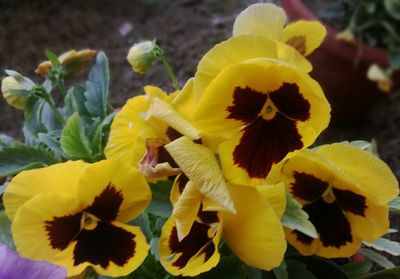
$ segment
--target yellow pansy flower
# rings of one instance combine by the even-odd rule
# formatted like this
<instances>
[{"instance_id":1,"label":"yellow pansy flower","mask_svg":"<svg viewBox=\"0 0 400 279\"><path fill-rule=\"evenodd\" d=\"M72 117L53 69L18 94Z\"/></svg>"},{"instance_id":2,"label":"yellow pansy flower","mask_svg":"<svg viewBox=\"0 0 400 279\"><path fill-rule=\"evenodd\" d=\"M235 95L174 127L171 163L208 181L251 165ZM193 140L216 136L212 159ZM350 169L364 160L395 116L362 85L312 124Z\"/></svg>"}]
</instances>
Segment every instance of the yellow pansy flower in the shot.
<instances>
[{"instance_id":1,"label":"yellow pansy flower","mask_svg":"<svg viewBox=\"0 0 400 279\"><path fill-rule=\"evenodd\" d=\"M285 205L285 190L283 184L268 186L263 185L260 191L256 188L231 184L226 184L214 155L212 151L201 145L194 143L187 138L182 137L166 145L166 149L179 166L182 172L175 180L171 193L171 201L174 207L172 215L164 226L159 244L159 249L161 262L168 272L174 275L193 276L209 270L218 264L219 260L218 245L222 235L225 241L237 256L250 265L262 269L269 270L281 264L286 247L282 225L279 220L283 213ZM266 253L270 257L265 257Z\"/></svg>"},{"instance_id":2,"label":"yellow pansy flower","mask_svg":"<svg viewBox=\"0 0 400 279\"><path fill-rule=\"evenodd\" d=\"M222 70L205 89L193 118L194 125L201 133L219 136L225 140L219 145L219 153L225 177L231 182L243 185L257 184L267 177L272 167L292 155L297 151L310 146L321 132L327 127L330 119L330 106L317 82L304 72L294 67L276 60L264 59L254 59L241 63L232 65Z\"/></svg>"},{"instance_id":3,"label":"yellow pansy flower","mask_svg":"<svg viewBox=\"0 0 400 279\"><path fill-rule=\"evenodd\" d=\"M105 149L105 154L107 158L120 158L135 167L139 167L142 172L149 178L157 178L180 174L180 172L175 163L169 157L163 146L169 142L183 135L187 136L193 140L200 140L200 134L185 117L188 105L192 101L186 95L191 88L191 80L183 89L168 96L165 92L158 88L153 86L145 86L146 95L142 96L137 96L130 99L117 114L111 126L109 139Z\"/></svg>"},{"instance_id":4,"label":"yellow pansy flower","mask_svg":"<svg viewBox=\"0 0 400 279\"><path fill-rule=\"evenodd\" d=\"M140 266L146 257L149 247L144 236L139 227L127 225L126 222L135 218L146 208L151 198L151 193L149 187L142 174L118 160L105 160L93 164L89 164L79 161L62 163L40 169L21 172L11 181L4 194L4 202L7 214L12 221L12 231L17 250L23 257L51 262L67 268L68 276L78 275L90 266L100 274L110 276L120 276L127 275Z\"/></svg>"},{"instance_id":5,"label":"yellow pansy flower","mask_svg":"<svg viewBox=\"0 0 400 279\"><path fill-rule=\"evenodd\" d=\"M303 209L309 214L309 219L315 227L318 233L318 239L313 239L297 231L287 230L287 241L305 255L315 254L326 258L348 257L354 254L360 247L362 241L372 242L383 235L387 233L389 227L388 208L387 203L399 194L398 182L386 164L368 152L347 144L332 144L322 146L313 151L309 150L300 151L297 155L285 162L281 171L281 179L286 182L289 191L303 204Z\"/></svg>"},{"instance_id":6,"label":"yellow pansy flower","mask_svg":"<svg viewBox=\"0 0 400 279\"><path fill-rule=\"evenodd\" d=\"M285 28L286 15L283 9L271 3L260 3L258 4L253 4L240 13L235 20L233 28L233 36L244 35L253 35L264 36L271 39L281 41L294 48L302 55L307 56L313 52L322 42L326 35L326 29L322 24L316 21L306 21L302 20L289 24Z\"/></svg>"}]
</instances>

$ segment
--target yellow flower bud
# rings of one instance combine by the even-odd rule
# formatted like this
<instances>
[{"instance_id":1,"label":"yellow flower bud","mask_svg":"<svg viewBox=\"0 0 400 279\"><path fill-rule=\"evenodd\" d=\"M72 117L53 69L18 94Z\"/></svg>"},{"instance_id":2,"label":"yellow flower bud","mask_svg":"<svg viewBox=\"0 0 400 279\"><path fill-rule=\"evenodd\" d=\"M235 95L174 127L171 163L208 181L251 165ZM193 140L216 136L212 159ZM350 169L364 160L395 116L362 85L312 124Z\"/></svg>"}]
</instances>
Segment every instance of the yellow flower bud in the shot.
<instances>
[{"instance_id":1,"label":"yellow flower bud","mask_svg":"<svg viewBox=\"0 0 400 279\"><path fill-rule=\"evenodd\" d=\"M352 44L357 44L357 41L353 33L350 29L347 29L339 33L334 37L338 40L339 40Z\"/></svg>"},{"instance_id":2,"label":"yellow flower bud","mask_svg":"<svg viewBox=\"0 0 400 279\"><path fill-rule=\"evenodd\" d=\"M156 58L153 51L156 46L155 42L153 41L143 41L145 42L138 43L133 45L130 49L128 54L127 59L129 63L132 67L132 69L135 73L142 74L146 74L154 60L156 60Z\"/></svg>"},{"instance_id":3,"label":"yellow flower bud","mask_svg":"<svg viewBox=\"0 0 400 279\"><path fill-rule=\"evenodd\" d=\"M95 56L97 52L93 50L89 49L84 49L79 51L71 50L60 55L58 59L60 63L69 74L77 74L81 72ZM42 76L46 76L49 71L52 67L51 61L46 61L41 63L40 63L35 71L38 75Z\"/></svg>"},{"instance_id":4,"label":"yellow flower bud","mask_svg":"<svg viewBox=\"0 0 400 279\"><path fill-rule=\"evenodd\" d=\"M27 96L17 96L11 93L10 90L16 89L16 90L20 89L24 89L17 81L14 77L8 76L2 80L1 89L3 96L8 103L12 106L18 109L24 110L26 106L27 100Z\"/></svg>"}]
</instances>

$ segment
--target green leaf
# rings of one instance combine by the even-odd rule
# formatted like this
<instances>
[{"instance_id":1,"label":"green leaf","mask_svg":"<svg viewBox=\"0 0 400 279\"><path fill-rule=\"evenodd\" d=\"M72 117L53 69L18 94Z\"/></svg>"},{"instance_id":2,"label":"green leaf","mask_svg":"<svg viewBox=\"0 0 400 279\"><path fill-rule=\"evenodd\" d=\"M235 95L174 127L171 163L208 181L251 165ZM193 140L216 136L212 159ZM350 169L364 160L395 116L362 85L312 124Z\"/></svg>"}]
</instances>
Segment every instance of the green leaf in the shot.
<instances>
[{"instance_id":1,"label":"green leaf","mask_svg":"<svg viewBox=\"0 0 400 279\"><path fill-rule=\"evenodd\" d=\"M62 150L68 155L75 159L82 159L91 161L92 157L92 151L90 147L90 143L86 135L84 128L81 126L79 114L75 113L68 119L66 124L62 132L60 141Z\"/></svg>"},{"instance_id":2,"label":"green leaf","mask_svg":"<svg viewBox=\"0 0 400 279\"><path fill-rule=\"evenodd\" d=\"M56 137L49 135L51 134L39 133L38 136L40 142L47 146L54 154L60 157L65 157L65 155L62 149L61 148L60 142Z\"/></svg>"},{"instance_id":3,"label":"green leaf","mask_svg":"<svg viewBox=\"0 0 400 279\"><path fill-rule=\"evenodd\" d=\"M358 250L360 251L359 252L372 261L386 269L392 268L396 266L390 261L386 258L380 254L370 249L366 248L362 248Z\"/></svg>"},{"instance_id":4,"label":"green leaf","mask_svg":"<svg viewBox=\"0 0 400 279\"><path fill-rule=\"evenodd\" d=\"M38 133L47 133L47 129L41 122L42 114L45 103L45 101L34 96L31 96L28 100L27 105L25 111L25 118L23 130L25 139L25 143L29 145L36 145L38 142Z\"/></svg>"},{"instance_id":5,"label":"green leaf","mask_svg":"<svg viewBox=\"0 0 400 279\"><path fill-rule=\"evenodd\" d=\"M0 134L0 151L3 150L4 147L11 147L13 145L14 141L15 140L11 137L4 134Z\"/></svg>"},{"instance_id":6,"label":"green leaf","mask_svg":"<svg viewBox=\"0 0 400 279\"><path fill-rule=\"evenodd\" d=\"M64 111L66 117L70 117L71 116L76 112L81 116L90 116L90 115L85 105L86 100L85 96L85 92L86 90L84 86L79 85L77 86L71 87L68 91L66 97L65 95L64 104L65 102Z\"/></svg>"},{"instance_id":7,"label":"green leaf","mask_svg":"<svg viewBox=\"0 0 400 279\"><path fill-rule=\"evenodd\" d=\"M293 259L303 262L306 266L308 271L312 273L316 278L331 279L349 279L348 275L336 264L332 261L322 258L314 256L309 256L307 257L294 257Z\"/></svg>"},{"instance_id":8,"label":"green leaf","mask_svg":"<svg viewBox=\"0 0 400 279\"><path fill-rule=\"evenodd\" d=\"M396 45L390 45L388 49L388 58L390 66L390 69L393 71L400 69L400 47Z\"/></svg>"},{"instance_id":9,"label":"green leaf","mask_svg":"<svg viewBox=\"0 0 400 279\"><path fill-rule=\"evenodd\" d=\"M157 236L156 238L152 238L150 242L150 253L154 256L157 261L160 261L159 257L158 248L159 239Z\"/></svg>"},{"instance_id":10,"label":"green leaf","mask_svg":"<svg viewBox=\"0 0 400 279\"><path fill-rule=\"evenodd\" d=\"M35 84L33 81L19 73L15 71L11 70L6 70L5 72L10 76L14 78L18 83L21 89L30 91Z\"/></svg>"},{"instance_id":11,"label":"green leaf","mask_svg":"<svg viewBox=\"0 0 400 279\"><path fill-rule=\"evenodd\" d=\"M400 210L400 197L396 197L396 198L389 202L389 209L390 211L399 212Z\"/></svg>"},{"instance_id":12,"label":"green leaf","mask_svg":"<svg viewBox=\"0 0 400 279\"><path fill-rule=\"evenodd\" d=\"M400 1L398 0L384 0L384 3L386 10L390 16L391 15L394 18L398 20L400 20Z\"/></svg>"},{"instance_id":13,"label":"green leaf","mask_svg":"<svg viewBox=\"0 0 400 279\"><path fill-rule=\"evenodd\" d=\"M51 62L52 66L60 65L60 63L58 59L58 56L54 53L49 50L45 50L44 55L45 53L46 58Z\"/></svg>"},{"instance_id":14,"label":"green leaf","mask_svg":"<svg viewBox=\"0 0 400 279\"><path fill-rule=\"evenodd\" d=\"M11 230L11 223L9 219L7 217L4 210L2 211L0 211L0 243L5 244L9 247L15 250L15 246L13 240Z\"/></svg>"},{"instance_id":15,"label":"green leaf","mask_svg":"<svg viewBox=\"0 0 400 279\"><path fill-rule=\"evenodd\" d=\"M396 267L396 268L391 269L378 272L367 275L365 275L359 278L366 279L396 279L400 278L400 267Z\"/></svg>"},{"instance_id":16,"label":"green leaf","mask_svg":"<svg viewBox=\"0 0 400 279\"><path fill-rule=\"evenodd\" d=\"M157 216L164 217L168 217L171 215L172 211L172 206L169 198L171 189L172 187L172 182L170 181L160 181L155 184L151 184L152 194L152 199L147 211Z\"/></svg>"},{"instance_id":17,"label":"green leaf","mask_svg":"<svg viewBox=\"0 0 400 279\"><path fill-rule=\"evenodd\" d=\"M285 261L283 261L279 267L275 268L272 270L274 275L276 279L287 279L289 278L288 273L286 269L287 267Z\"/></svg>"},{"instance_id":18,"label":"green leaf","mask_svg":"<svg viewBox=\"0 0 400 279\"><path fill-rule=\"evenodd\" d=\"M20 89L10 89L9 91L12 95L20 97L27 96L28 96L32 93L31 92L30 90Z\"/></svg>"},{"instance_id":19,"label":"green leaf","mask_svg":"<svg viewBox=\"0 0 400 279\"><path fill-rule=\"evenodd\" d=\"M384 238L378 238L372 243L362 242L367 246L373 248L376 250L385 252L394 256L400 256L400 243Z\"/></svg>"},{"instance_id":20,"label":"green leaf","mask_svg":"<svg viewBox=\"0 0 400 279\"><path fill-rule=\"evenodd\" d=\"M85 104L91 116L95 117L99 116L103 120L107 115L109 88L109 75L108 62L107 58L103 52L98 52L96 59L96 63L89 75L89 79L86 83L86 90L85 94L86 100Z\"/></svg>"},{"instance_id":21,"label":"green leaf","mask_svg":"<svg viewBox=\"0 0 400 279\"><path fill-rule=\"evenodd\" d=\"M318 234L315 228L312 223L308 220L309 216L302 208L301 204L295 199L291 193L286 193L286 200L287 202L285 211L282 217L282 224L290 229L299 231L308 236L313 238L317 238Z\"/></svg>"},{"instance_id":22,"label":"green leaf","mask_svg":"<svg viewBox=\"0 0 400 279\"><path fill-rule=\"evenodd\" d=\"M305 279L317 279L317 277L308 270L306 264L300 261L292 259L287 259L286 262L286 269L288 277L288 278Z\"/></svg>"},{"instance_id":23,"label":"green leaf","mask_svg":"<svg viewBox=\"0 0 400 279\"><path fill-rule=\"evenodd\" d=\"M343 270L345 271L348 276L352 278L361 276L369 272L373 266L373 262L368 259L366 259L362 262L356 262L352 261L342 266Z\"/></svg>"},{"instance_id":24,"label":"green leaf","mask_svg":"<svg viewBox=\"0 0 400 279\"><path fill-rule=\"evenodd\" d=\"M5 147L0 153L0 176L7 176L14 175L24 170L42 167L53 164L58 162L52 153L40 147L35 147L19 144L13 147Z\"/></svg>"}]
</instances>

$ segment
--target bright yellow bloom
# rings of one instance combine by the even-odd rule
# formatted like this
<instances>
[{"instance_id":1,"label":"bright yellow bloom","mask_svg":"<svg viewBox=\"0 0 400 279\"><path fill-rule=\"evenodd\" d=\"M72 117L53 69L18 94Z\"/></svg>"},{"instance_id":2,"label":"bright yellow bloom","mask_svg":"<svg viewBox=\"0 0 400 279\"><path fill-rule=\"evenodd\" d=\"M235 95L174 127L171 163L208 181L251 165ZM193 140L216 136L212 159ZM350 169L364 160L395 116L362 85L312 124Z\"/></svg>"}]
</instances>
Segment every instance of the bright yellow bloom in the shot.
<instances>
[{"instance_id":1,"label":"bright yellow bloom","mask_svg":"<svg viewBox=\"0 0 400 279\"><path fill-rule=\"evenodd\" d=\"M65 267L68 271L68 276L78 275L90 266L100 274L110 276L120 276L127 275L140 266L146 257L149 247L144 236L139 227L131 226L124 223L137 217L147 206L151 198L151 193L149 187L144 178L140 173L117 160L105 160L93 164L89 164L78 161L62 163L39 169L22 172L12 179L4 194L4 202L7 214L12 221L12 231L17 250L22 256L36 260L45 260Z\"/></svg>"},{"instance_id":2,"label":"bright yellow bloom","mask_svg":"<svg viewBox=\"0 0 400 279\"><path fill-rule=\"evenodd\" d=\"M174 206L173 213L163 228L159 244L159 249L161 262L168 272L174 275L193 276L209 270L218 264L219 260L218 245L222 236L234 253L246 263L252 266L266 270L270 270L281 263L286 247L282 225L279 220L283 213L285 205L285 190L283 184L267 186L263 185L260 191L256 188L230 184L226 184L212 151L203 146L192 142L188 138L182 137L164 146L183 172L175 180L171 194L171 200Z\"/></svg>"},{"instance_id":3,"label":"bright yellow bloom","mask_svg":"<svg viewBox=\"0 0 400 279\"><path fill-rule=\"evenodd\" d=\"M184 116L187 104L191 100L186 97L187 88L191 88L191 81L182 90L167 96L165 92L156 87L150 86L145 86L146 96L137 96L130 99L118 113L112 124L109 139L105 150L106 158L120 158L132 165L139 168L148 178L158 178L178 174L180 171L169 157L163 146L167 143L183 135L185 135L193 140L197 140L201 137L199 133Z\"/></svg>"},{"instance_id":4,"label":"bright yellow bloom","mask_svg":"<svg viewBox=\"0 0 400 279\"><path fill-rule=\"evenodd\" d=\"M304 72L287 64L275 60L263 59L254 59L224 68L212 81L205 90L194 115L194 124L203 134L216 135L226 140L219 145L219 152L225 177L231 182L243 185L250 185L257 184L267 177L272 167L284 159L294 155L296 151L303 149L311 145L322 131L327 127L330 117L330 106L317 82Z\"/></svg>"},{"instance_id":5,"label":"bright yellow bloom","mask_svg":"<svg viewBox=\"0 0 400 279\"><path fill-rule=\"evenodd\" d=\"M58 59L60 63L66 70L70 74L77 74L81 72L92 60L95 56L97 52L93 50L89 49L78 50L80 51L71 50L60 55ZM35 73L41 76L46 76L52 67L51 61L45 61L40 63L35 71Z\"/></svg>"},{"instance_id":6,"label":"bright yellow bloom","mask_svg":"<svg viewBox=\"0 0 400 279\"><path fill-rule=\"evenodd\" d=\"M316 254L326 258L348 257L354 254L360 247L362 241L372 242L386 233L389 227L388 212L388 202L396 197L399 193L398 182L386 164L368 152L347 144L333 144L321 146L314 151L308 150L303 150L283 164L281 179L286 182L289 191L303 204L303 208L308 214L318 233L318 239L313 239L297 231L287 230L287 240L304 255Z\"/></svg>"},{"instance_id":7,"label":"bright yellow bloom","mask_svg":"<svg viewBox=\"0 0 400 279\"><path fill-rule=\"evenodd\" d=\"M286 20L286 15L283 9L273 4L268 3L253 4L239 14L235 21L233 29L233 36L244 35L253 35L264 36L271 39L284 42L297 50L302 55L307 56L313 52L322 42L326 35L326 31L324 27L321 23L314 21L307 21L301 20L290 24L284 27Z\"/></svg>"},{"instance_id":8,"label":"bright yellow bloom","mask_svg":"<svg viewBox=\"0 0 400 279\"><path fill-rule=\"evenodd\" d=\"M7 77L6 77L2 80L1 89L3 96L7 102L9 104L14 107L18 109L24 110L26 106L28 98L27 96L17 96L11 93L10 90L15 90L24 89L24 87L18 83L18 82L14 77L10 76L9 76Z\"/></svg>"}]
</instances>

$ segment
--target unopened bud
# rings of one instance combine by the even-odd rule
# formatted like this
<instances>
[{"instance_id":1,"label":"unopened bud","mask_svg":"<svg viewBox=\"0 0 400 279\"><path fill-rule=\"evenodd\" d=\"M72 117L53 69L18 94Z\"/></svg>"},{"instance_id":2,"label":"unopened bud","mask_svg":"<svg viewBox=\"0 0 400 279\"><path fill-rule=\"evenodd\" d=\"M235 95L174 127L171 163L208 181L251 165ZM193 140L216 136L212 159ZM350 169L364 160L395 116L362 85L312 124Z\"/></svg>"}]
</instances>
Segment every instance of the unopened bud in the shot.
<instances>
[{"instance_id":1,"label":"unopened bud","mask_svg":"<svg viewBox=\"0 0 400 279\"><path fill-rule=\"evenodd\" d=\"M357 44L357 41L353 33L350 29L347 29L339 33L334 37L338 40L339 40L352 44Z\"/></svg>"},{"instance_id":2,"label":"unopened bud","mask_svg":"<svg viewBox=\"0 0 400 279\"><path fill-rule=\"evenodd\" d=\"M134 44L130 49L127 57L128 63L132 66L132 70L136 73L141 74L146 74L150 68L153 62L158 59L155 54L155 50L157 49L157 44L153 41L145 41L140 43Z\"/></svg>"},{"instance_id":3,"label":"unopened bud","mask_svg":"<svg viewBox=\"0 0 400 279\"><path fill-rule=\"evenodd\" d=\"M71 50L60 55L58 59L60 63L68 74L76 75L83 71L90 62L95 56L97 52L93 50L89 49L84 49L79 51ZM52 67L53 66L49 60L44 62L40 63L35 72L41 76L46 76Z\"/></svg>"},{"instance_id":4,"label":"unopened bud","mask_svg":"<svg viewBox=\"0 0 400 279\"><path fill-rule=\"evenodd\" d=\"M24 110L26 106L28 98L27 96L18 96L11 93L11 90L18 90L25 89L17 81L14 77L10 76L6 76L2 81L1 88L3 96L7 102L8 103L12 106L18 109Z\"/></svg>"}]
</instances>

